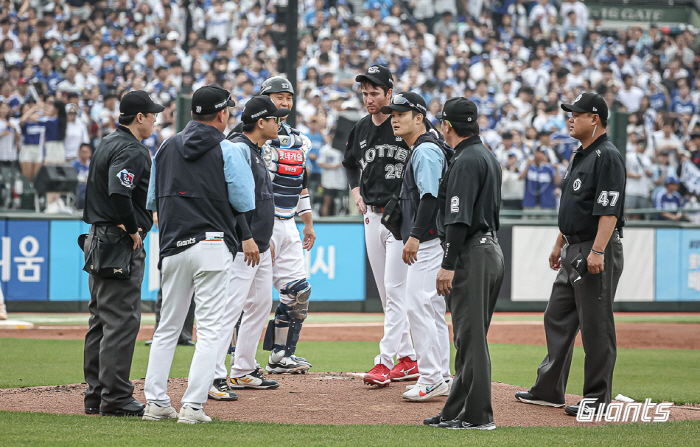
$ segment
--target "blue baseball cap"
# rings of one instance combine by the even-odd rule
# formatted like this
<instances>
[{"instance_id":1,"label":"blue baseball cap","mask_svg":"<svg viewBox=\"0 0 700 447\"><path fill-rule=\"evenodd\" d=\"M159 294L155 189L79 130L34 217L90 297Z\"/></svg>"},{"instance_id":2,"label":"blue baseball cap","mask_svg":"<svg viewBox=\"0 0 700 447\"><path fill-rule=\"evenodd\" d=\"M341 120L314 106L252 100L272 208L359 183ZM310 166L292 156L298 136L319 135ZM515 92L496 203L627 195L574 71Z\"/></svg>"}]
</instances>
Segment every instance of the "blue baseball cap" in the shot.
<instances>
[{"instance_id":1,"label":"blue baseball cap","mask_svg":"<svg viewBox=\"0 0 700 447\"><path fill-rule=\"evenodd\" d=\"M680 184L680 180L677 177L673 176L668 176L664 179L664 183L665 185L672 184Z\"/></svg>"}]
</instances>

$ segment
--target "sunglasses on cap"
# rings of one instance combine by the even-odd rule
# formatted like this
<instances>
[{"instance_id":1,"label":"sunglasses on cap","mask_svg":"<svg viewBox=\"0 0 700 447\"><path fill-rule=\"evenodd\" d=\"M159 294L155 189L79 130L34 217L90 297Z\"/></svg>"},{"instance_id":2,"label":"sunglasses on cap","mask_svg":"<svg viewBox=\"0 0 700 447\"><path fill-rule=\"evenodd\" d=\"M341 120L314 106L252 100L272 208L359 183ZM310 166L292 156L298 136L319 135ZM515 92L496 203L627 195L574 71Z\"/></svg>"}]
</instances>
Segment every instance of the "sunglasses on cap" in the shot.
<instances>
[{"instance_id":1,"label":"sunglasses on cap","mask_svg":"<svg viewBox=\"0 0 700 447\"><path fill-rule=\"evenodd\" d=\"M413 108L420 109L420 108L413 103L411 102L403 96L399 94L392 97L390 103L393 105L407 105Z\"/></svg>"}]
</instances>

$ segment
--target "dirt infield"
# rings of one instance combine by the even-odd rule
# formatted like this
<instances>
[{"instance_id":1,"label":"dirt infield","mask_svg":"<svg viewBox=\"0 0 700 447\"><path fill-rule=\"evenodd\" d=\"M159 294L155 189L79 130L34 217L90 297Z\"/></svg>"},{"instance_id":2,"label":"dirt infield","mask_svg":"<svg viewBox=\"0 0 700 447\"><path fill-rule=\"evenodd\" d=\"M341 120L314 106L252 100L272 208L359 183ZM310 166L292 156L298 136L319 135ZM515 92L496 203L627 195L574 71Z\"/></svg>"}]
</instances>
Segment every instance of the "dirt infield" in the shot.
<instances>
[{"instance_id":1,"label":"dirt infield","mask_svg":"<svg viewBox=\"0 0 700 447\"><path fill-rule=\"evenodd\" d=\"M240 390L238 402L208 401L206 413L221 420L254 421L299 424L331 424L408 425L421 424L423 419L439 412L446 398L442 397L425 402L406 402L401 397L407 383L393 383L387 388L370 388L351 373L325 373L316 372L305 375L273 376L282 383L278 390ZM9 389L0 389L0 410L56 413L83 414L83 394L86 384ZM654 323L617 323L618 347L627 348L668 349L700 349L700 324ZM522 404L515 400L514 393L523 388L494 382L492 388L495 423L499 426L587 426L566 415L563 410ZM359 323L309 323L304 326L303 341L378 341L383 333L383 325L379 322ZM545 338L543 324L537 321L493 321L489 335L489 343L545 345ZM37 326L33 329L0 330L0 338L83 339L87 326ZM700 408L672 407L670 420L700 420ZM176 409L186 387L186 378L176 378L169 381L169 392ZM279 393L294 395L292 407L279 405ZM136 398L144 402L143 380L134 381ZM142 326L138 340L150 339L153 326ZM581 396L567 395L567 404L576 404Z\"/></svg>"},{"instance_id":2,"label":"dirt infield","mask_svg":"<svg viewBox=\"0 0 700 447\"><path fill-rule=\"evenodd\" d=\"M622 348L661 349L700 349L700 324L682 323L616 323L618 347ZM371 323L309 323L303 327L302 341L379 341L383 334L383 323L373 322ZM494 321L489 332L489 343L537 345L545 345L545 335L542 323L535 321ZM83 339L87 330L86 326L38 326L33 329L24 329L0 330L0 338L76 339ZM152 337L153 326L142 326L138 339L146 340ZM577 340L577 346L581 346L580 335Z\"/></svg>"},{"instance_id":3,"label":"dirt infield","mask_svg":"<svg viewBox=\"0 0 700 447\"><path fill-rule=\"evenodd\" d=\"M310 373L306 375L293 375L274 376L282 384L278 390L240 390L238 402L209 401L206 406L207 415L221 419L248 422L269 422L295 424L368 425L421 425L423 419L437 414L443 406L446 396L423 402L407 402L400 397L405 388L405 383L393 383L387 388L368 387L358 378L352 377L345 373ZM0 390L0 406L1 410L72 414L83 414L83 395L86 385L76 385L40 387ZM582 426L591 424L577 422L575 418L566 415L563 410L518 403L514 397L514 393L524 388L493 382L492 389L495 422L497 426ZM670 421L700 420L700 410L674 407L670 412ZM169 380L169 393L175 407L179 409L179 403L186 386L186 378ZM135 381L135 397L144 402L143 380ZM281 394L294 394L288 406L279 405ZM566 404L575 404L580 400L580 396L567 395Z\"/></svg>"}]
</instances>

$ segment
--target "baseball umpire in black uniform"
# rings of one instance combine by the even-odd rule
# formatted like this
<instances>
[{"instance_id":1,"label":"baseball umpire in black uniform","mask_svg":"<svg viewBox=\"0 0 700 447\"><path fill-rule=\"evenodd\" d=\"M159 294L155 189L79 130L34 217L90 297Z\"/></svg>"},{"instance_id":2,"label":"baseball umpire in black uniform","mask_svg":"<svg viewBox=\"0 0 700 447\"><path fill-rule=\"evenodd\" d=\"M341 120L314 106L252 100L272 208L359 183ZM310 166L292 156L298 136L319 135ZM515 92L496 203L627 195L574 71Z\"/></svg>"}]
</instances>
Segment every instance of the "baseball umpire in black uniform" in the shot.
<instances>
[{"instance_id":1,"label":"baseball umpire in black uniform","mask_svg":"<svg viewBox=\"0 0 700 447\"><path fill-rule=\"evenodd\" d=\"M144 273L145 253L142 240L153 224L152 213L146 209L146 204L151 165L151 155L141 141L152 134L157 114L165 108L154 103L145 91L133 91L124 95L120 104L120 116L118 128L102 140L93 157L87 183L83 220L92 225L84 246L87 260L94 243L101 254L122 249L130 250L130 276L126 278L103 277L96 273L90 274L89 283L91 295L89 329L85 337L84 360L84 372L87 385L84 401L86 413L116 416L143 416L144 405L133 398L133 385L129 379L134 347L140 324L141 310L141 285Z\"/></svg>"},{"instance_id":2,"label":"baseball umpire in black uniform","mask_svg":"<svg viewBox=\"0 0 700 447\"><path fill-rule=\"evenodd\" d=\"M596 403L585 409L590 410L597 405L610 403L614 364L616 360L616 339L613 312L613 301L623 266L623 252L620 232L625 223L624 214L626 172L623 159L619 151L609 140L605 132L608 116L608 106L599 94L585 93L578 96L573 104L563 104L562 108L572 115L569 120L570 135L581 142L566 173L561 187L562 193L558 221L560 232L549 260L551 269L559 270L544 317L548 353L538 369L537 381L529 391L516 393L516 398L522 402L562 408L565 403L565 393L576 335L580 328L586 357L585 361L583 394L585 398L596 399ZM580 409L579 405L566 407L565 412L576 417Z\"/></svg>"},{"instance_id":3,"label":"baseball umpire in black uniform","mask_svg":"<svg viewBox=\"0 0 700 447\"><path fill-rule=\"evenodd\" d=\"M439 188L437 227L445 249L442 266L437 275L437 292L444 297L451 312L456 352L454 381L448 398L440 414L425 420L423 424L452 429L494 430L491 394L491 362L486 338L504 274L504 258L495 234L499 227L499 215L501 199L501 169L495 157L484 145L479 136L478 113L476 105L466 98L454 98L447 101L436 117L441 121L441 130L448 144L456 150Z\"/></svg>"}]
</instances>

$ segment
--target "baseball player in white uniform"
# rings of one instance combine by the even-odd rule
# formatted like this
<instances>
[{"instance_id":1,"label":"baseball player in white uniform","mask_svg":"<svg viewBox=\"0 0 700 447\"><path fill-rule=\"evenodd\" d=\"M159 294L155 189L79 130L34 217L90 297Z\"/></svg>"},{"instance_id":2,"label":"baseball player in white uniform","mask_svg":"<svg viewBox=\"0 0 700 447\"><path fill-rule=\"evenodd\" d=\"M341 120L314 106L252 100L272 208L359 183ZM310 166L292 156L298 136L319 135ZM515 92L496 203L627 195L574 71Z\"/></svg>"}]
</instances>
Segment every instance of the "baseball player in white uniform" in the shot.
<instances>
[{"instance_id":1,"label":"baseball player in white uniform","mask_svg":"<svg viewBox=\"0 0 700 447\"><path fill-rule=\"evenodd\" d=\"M364 217L366 250L378 289L385 315L384 334L379 346L380 352L374 359L375 366L364 376L364 383L377 386L386 386L392 381L416 379L419 375L415 352L411 341L405 301L405 290L407 266L402 260L403 242L395 238L380 222L384 207L401 186L403 171L409 155L409 147L400 137L394 136L390 116L381 112L381 108L388 105L392 95L393 81L391 72L385 67L372 64L364 75L359 75L356 79L361 85L364 102L369 114L356 123L350 134L343 163L356 205Z\"/></svg>"},{"instance_id":2,"label":"baseball player in white uniform","mask_svg":"<svg viewBox=\"0 0 700 447\"><path fill-rule=\"evenodd\" d=\"M264 156L272 181L275 209L274 228L271 243L275 252L275 264L273 268L273 285L279 292L280 303L267 329L263 349L272 351L266 368L269 373L305 373L312 365L304 358L295 355L296 348L303 322L307 315L311 286L307 280L304 259L304 250L312 250L315 240L309 195L306 186L306 154L311 145L309 139L297 130L282 122L277 139L268 141L263 148ZM292 109L294 92L291 82L282 77L272 77L261 85L261 95L267 95L278 108ZM294 218L298 214L304 223L302 243Z\"/></svg>"},{"instance_id":3,"label":"baseball player in white uniform","mask_svg":"<svg viewBox=\"0 0 700 447\"><path fill-rule=\"evenodd\" d=\"M255 210L235 216L241 232L242 246L232 265L229 298L226 306L219 344L215 378L209 392L209 397L216 400L235 400L229 389L273 389L279 387L279 382L263 378L257 367L255 357L259 341L272 305L272 284L274 253L270 245L274 222L274 207L271 180L262 156L261 146L269 139L277 136L278 126L281 118L289 113L289 109L278 109L267 96L257 96L248 101L242 113L240 132L234 130L226 139L249 155L249 161L255 183ZM243 310L237 337L237 349L231 360L230 386L226 379L227 372L225 362L234 330Z\"/></svg>"},{"instance_id":4,"label":"baseball player in white uniform","mask_svg":"<svg viewBox=\"0 0 700 447\"><path fill-rule=\"evenodd\" d=\"M408 266L406 284L406 303L411 332L415 347L420 374L417 384L408 386L403 398L408 400L421 401L435 397L449 394L451 380L449 359L450 351L449 334L445 318L446 304L444 298L438 295L435 281L444 253L438 238L437 222L439 182L447 168L447 157L452 155L453 151L433 128L427 131L423 121L427 112L427 107L422 97L414 92L403 92L392 97L390 104L382 109L382 113L392 113L391 121L395 134L412 147L411 155L404 172L399 198L403 218L399 228L392 228L404 243L403 260Z\"/></svg>"}]
</instances>

